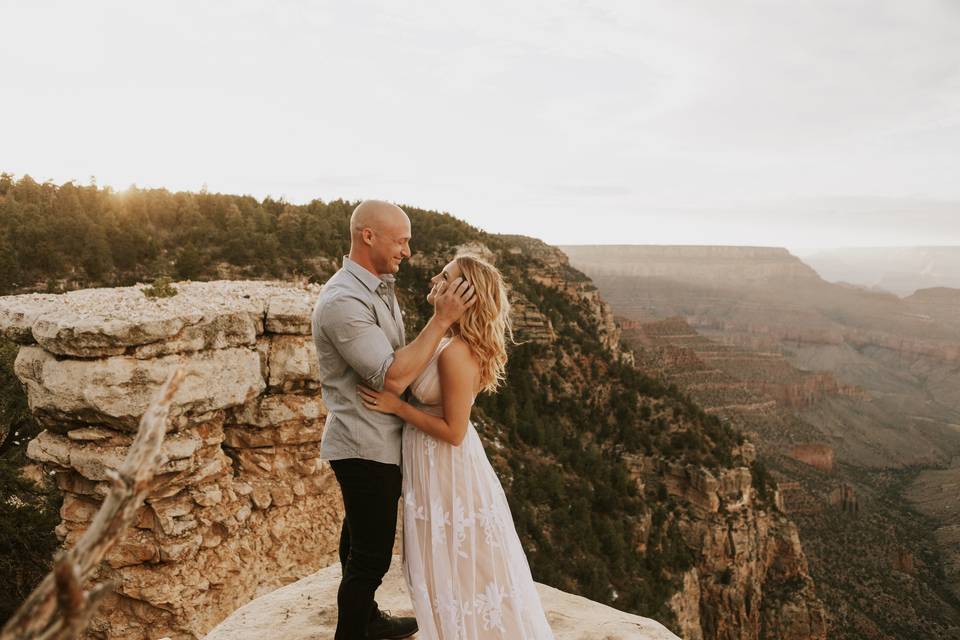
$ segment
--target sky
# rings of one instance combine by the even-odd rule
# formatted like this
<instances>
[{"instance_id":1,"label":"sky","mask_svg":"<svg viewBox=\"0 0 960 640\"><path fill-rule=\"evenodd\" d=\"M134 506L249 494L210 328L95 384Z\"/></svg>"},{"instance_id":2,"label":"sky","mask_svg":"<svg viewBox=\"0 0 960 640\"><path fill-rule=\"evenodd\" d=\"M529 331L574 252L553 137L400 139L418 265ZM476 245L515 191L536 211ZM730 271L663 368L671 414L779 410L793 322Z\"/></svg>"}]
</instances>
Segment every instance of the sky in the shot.
<instances>
[{"instance_id":1,"label":"sky","mask_svg":"<svg viewBox=\"0 0 960 640\"><path fill-rule=\"evenodd\" d=\"M72 179L120 188L132 185L270 196L294 202L374 197L450 213L488 231L532 235L554 244L725 244L809 247L960 244L960 3L953 0L643 1L313 2L64 2L0 0L0 116L0 171L60 182Z\"/></svg>"}]
</instances>

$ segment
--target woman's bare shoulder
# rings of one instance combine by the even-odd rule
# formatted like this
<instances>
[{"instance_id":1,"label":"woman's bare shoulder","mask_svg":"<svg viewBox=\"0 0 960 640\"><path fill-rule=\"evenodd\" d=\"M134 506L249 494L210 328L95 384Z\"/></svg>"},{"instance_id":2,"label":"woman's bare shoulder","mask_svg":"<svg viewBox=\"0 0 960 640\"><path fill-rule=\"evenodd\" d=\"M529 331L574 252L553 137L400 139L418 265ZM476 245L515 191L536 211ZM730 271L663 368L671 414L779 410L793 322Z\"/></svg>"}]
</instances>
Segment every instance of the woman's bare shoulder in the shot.
<instances>
[{"instance_id":1,"label":"woman's bare shoulder","mask_svg":"<svg viewBox=\"0 0 960 640\"><path fill-rule=\"evenodd\" d=\"M459 337L453 337L449 345L444 348L439 357L441 363L448 364L455 364L461 366L468 365L479 370L479 363L469 345Z\"/></svg>"},{"instance_id":2,"label":"woman's bare shoulder","mask_svg":"<svg viewBox=\"0 0 960 640\"><path fill-rule=\"evenodd\" d=\"M454 337L451 342L440 353L438 365L441 373L441 380L445 376L454 376L466 382L470 383L473 389L473 398L479 391L480 364L470 346L459 337Z\"/></svg>"}]
</instances>

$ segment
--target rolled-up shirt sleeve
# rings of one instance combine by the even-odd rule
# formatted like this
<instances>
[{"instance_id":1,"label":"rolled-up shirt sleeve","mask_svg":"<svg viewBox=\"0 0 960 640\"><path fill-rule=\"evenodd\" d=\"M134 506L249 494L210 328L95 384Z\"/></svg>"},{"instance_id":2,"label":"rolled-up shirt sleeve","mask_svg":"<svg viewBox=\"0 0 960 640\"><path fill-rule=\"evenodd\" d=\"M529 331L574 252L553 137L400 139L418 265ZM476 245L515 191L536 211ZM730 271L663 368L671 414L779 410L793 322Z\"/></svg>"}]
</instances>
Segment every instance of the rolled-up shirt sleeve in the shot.
<instances>
[{"instance_id":1,"label":"rolled-up shirt sleeve","mask_svg":"<svg viewBox=\"0 0 960 640\"><path fill-rule=\"evenodd\" d=\"M383 389L386 374L394 359L394 350L387 336L376 322L374 312L357 298L345 296L329 303L326 307L320 319L320 326L330 342L352 369L372 388L379 391Z\"/></svg>"}]
</instances>

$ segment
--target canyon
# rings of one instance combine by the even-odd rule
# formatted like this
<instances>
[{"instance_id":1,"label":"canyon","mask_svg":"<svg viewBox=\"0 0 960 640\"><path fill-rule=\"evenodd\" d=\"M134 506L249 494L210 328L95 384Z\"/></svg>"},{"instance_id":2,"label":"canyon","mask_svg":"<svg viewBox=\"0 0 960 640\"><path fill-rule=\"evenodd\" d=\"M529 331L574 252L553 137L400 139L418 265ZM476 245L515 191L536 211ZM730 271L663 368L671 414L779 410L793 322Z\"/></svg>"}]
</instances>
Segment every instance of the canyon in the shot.
<instances>
[{"instance_id":1,"label":"canyon","mask_svg":"<svg viewBox=\"0 0 960 640\"><path fill-rule=\"evenodd\" d=\"M175 298L147 298L142 287L82 290L63 295L30 294L0 299L0 325L8 338L22 344L14 368L26 387L31 412L45 430L28 444L27 455L44 470L35 475L52 478L63 497L57 534L65 546L73 545L91 521L108 489L108 470L118 466L153 392L175 367L184 367L186 376L174 399L159 472L133 527L109 553L95 578L118 583L91 623L90 637L154 637L197 638L248 599L328 565L336 556L342 510L337 483L318 455L326 411L319 394L316 359L308 322L315 291L262 282L178 283Z\"/></svg>"},{"instance_id":2,"label":"canyon","mask_svg":"<svg viewBox=\"0 0 960 640\"><path fill-rule=\"evenodd\" d=\"M144 285L0 297L0 326L5 337L21 345L14 369L25 385L32 413L45 429L28 447L35 477L52 477L64 500L57 535L68 545L84 530L104 493L107 470L119 461L151 393L173 366L184 366L188 373L174 403L159 478L133 528L107 558L98 575L120 585L94 620L89 637L135 638L165 634L174 639L199 638L244 603L313 575L333 562L341 515L337 485L317 453L324 417L308 320L318 286L264 281L172 282L176 294L168 298L147 298ZM818 640L826 637L826 622L796 526L780 508L777 491L754 477L754 447L745 439L733 449L713 448L730 461L695 464L693 455L658 444L635 453L608 450L591 424L571 422L567 427L588 449L628 464L628 480L648 501L622 539L609 539L646 564L648 573L632 577L661 608L649 613L686 638ZM590 399L592 413L614 401L619 387L606 380L611 373L634 376L633 353L622 347L623 333L594 285L570 266L564 254L536 240L513 238L495 254L512 281L517 336L535 356L525 373L543 394L566 407ZM572 534L543 520L542 506L520 497L518 470L556 468L555 455L517 438L482 409L476 420L493 464L502 478L518 519L532 518L542 540L530 549L533 570ZM715 438L700 432L709 417L659 392L635 398L663 431L664 442ZM422 311L406 291L398 291L410 323L422 318ZM572 488L585 482L572 468L557 476ZM421 256L410 268L430 270L438 258ZM572 617L596 615L584 604ZM578 588L567 576L556 583Z\"/></svg>"},{"instance_id":3,"label":"canyon","mask_svg":"<svg viewBox=\"0 0 960 640\"><path fill-rule=\"evenodd\" d=\"M316 451L325 418L306 321L311 301L348 249L350 213L356 202L315 200L306 205L218 193L129 188L121 194L94 186L39 184L26 178L1 184L0 200L12 238L28 230L30 240L12 244L15 270L0 299L4 389L27 436L8 440L2 468L52 487L41 495L17 484L2 534L35 553L2 565L22 594L55 544L74 541L102 497L106 473L122 456L152 390L175 365L188 369L172 411L159 481L126 536L98 570L118 586L91 626L90 637L198 638L241 605L329 570L340 517L337 487ZM690 638L820 640L827 635L827 615L798 509L791 514L789 496L765 462L765 444L737 425L714 406L705 408L637 360L602 290L559 250L535 239L485 233L449 215L405 206L416 234L415 254L401 266L396 292L411 337L433 312L425 300L430 277L460 249L494 260L509 285L515 331L505 384L497 394L478 396L472 418L503 487L534 576L540 583L659 623ZM852 400L864 385L825 376L800 375L790 384L764 385L760 378L745 382L729 404L762 410L781 400L806 410L839 393ZM830 458L806 436L789 441L795 455L820 467L785 458L800 469L820 473ZM865 498L856 486L830 485L830 500L846 513L864 512ZM889 560L923 575L927 556L905 547ZM104 238L93 255L73 250L76 227ZM940 296L917 300L927 314L950 313ZM705 379L702 393L721 394L728 382ZM285 613L262 611L266 619L284 621ZM678 368L692 355L678 350Z\"/></svg>"},{"instance_id":4,"label":"canyon","mask_svg":"<svg viewBox=\"0 0 960 640\"><path fill-rule=\"evenodd\" d=\"M956 368L960 329L960 291L944 288L924 289L905 297L829 282L784 249L757 247L573 247L563 247L573 265L589 275L622 320L625 342L633 347L638 365L676 385L706 409L741 427L756 444L761 458L778 480L783 508L797 523L815 582L829 610L830 638L960 637L958 625L956 518L951 502L958 472L952 462L960 444L960 369Z\"/></svg>"}]
</instances>

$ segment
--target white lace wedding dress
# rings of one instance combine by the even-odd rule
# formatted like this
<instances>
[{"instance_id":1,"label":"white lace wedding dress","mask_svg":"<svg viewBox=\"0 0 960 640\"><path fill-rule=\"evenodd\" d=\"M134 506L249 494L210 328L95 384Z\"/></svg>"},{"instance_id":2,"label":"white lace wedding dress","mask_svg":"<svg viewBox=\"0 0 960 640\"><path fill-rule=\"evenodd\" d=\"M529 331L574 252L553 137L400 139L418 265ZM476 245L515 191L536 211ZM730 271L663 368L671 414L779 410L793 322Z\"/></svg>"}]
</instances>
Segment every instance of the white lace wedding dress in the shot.
<instances>
[{"instance_id":1,"label":"white lace wedding dress","mask_svg":"<svg viewBox=\"0 0 960 640\"><path fill-rule=\"evenodd\" d=\"M417 637L426 640L553 640L524 552L517 536L503 489L488 459L472 422L460 447L432 438L407 423L402 439L404 571L420 630ZM442 416L441 393L437 361L440 352L450 343L445 338L425 370L411 385L415 406L427 412Z\"/></svg>"}]
</instances>

